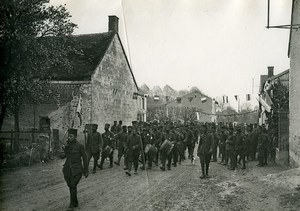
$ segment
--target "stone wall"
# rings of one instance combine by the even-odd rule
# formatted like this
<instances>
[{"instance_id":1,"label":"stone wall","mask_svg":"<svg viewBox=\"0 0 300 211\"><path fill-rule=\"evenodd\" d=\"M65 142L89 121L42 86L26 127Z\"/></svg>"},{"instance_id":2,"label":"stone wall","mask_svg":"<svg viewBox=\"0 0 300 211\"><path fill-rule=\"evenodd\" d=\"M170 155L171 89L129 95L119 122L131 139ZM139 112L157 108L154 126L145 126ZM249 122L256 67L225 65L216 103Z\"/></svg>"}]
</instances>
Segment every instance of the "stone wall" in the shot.
<instances>
[{"instance_id":1,"label":"stone wall","mask_svg":"<svg viewBox=\"0 0 300 211\"><path fill-rule=\"evenodd\" d=\"M137 119L138 107L138 101L133 98L133 94L138 91L135 84L119 40L117 34L113 40L104 57L92 77L92 105L91 122L99 125L100 132L103 131L105 123L113 124L113 121L123 120L123 125L131 125L131 122Z\"/></svg>"},{"instance_id":2,"label":"stone wall","mask_svg":"<svg viewBox=\"0 0 300 211\"><path fill-rule=\"evenodd\" d=\"M60 95L59 100L56 98L46 103L35 106L31 104L26 104L21 106L20 111L20 116L19 121L20 127L20 131L28 131L34 128L39 129L39 123L40 117L48 117L50 120L50 125L51 129L59 129L59 134L61 142L66 140L65 133L69 127L73 127L78 129L79 135L78 139L84 140L83 133L84 125L90 122L91 94L91 84L86 82L82 83L78 82L61 82L51 84L52 88L53 95L57 96L58 92ZM2 130L6 131L14 129L14 119L13 114L5 118ZM82 99L82 123L80 126L80 120L78 116L75 112L79 101L80 95ZM19 137L23 140L27 140L31 139L31 134L27 134L21 133ZM5 134L1 134L2 138L6 137Z\"/></svg>"},{"instance_id":3,"label":"stone wall","mask_svg":"<svg viewBox=\"0 0 300 211\"><path fill-rule=\"evenodd\" d=\"M290 44L290 115L289 142L290 165L295 166L299 166L300 164L300 105L300 30L292 29ZM294 0L293 17L293 24L300 24L300 0Z\"/></svg>"}]
</instances>

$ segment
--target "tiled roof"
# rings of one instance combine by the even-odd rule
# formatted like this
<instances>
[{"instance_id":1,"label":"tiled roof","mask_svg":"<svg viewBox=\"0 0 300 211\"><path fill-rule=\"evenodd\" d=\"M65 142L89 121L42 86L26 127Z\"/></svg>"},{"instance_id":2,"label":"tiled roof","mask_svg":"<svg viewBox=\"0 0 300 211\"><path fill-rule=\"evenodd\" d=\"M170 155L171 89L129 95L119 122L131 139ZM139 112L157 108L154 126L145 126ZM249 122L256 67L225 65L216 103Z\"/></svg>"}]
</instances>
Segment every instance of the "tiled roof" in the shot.
<instances>
[{"instance_id":1,"label":"tiled roof","mask_svg":"<svg viewBox=\"0 0 300 211\"><path fill-rule=\"evenodd\" d=\"M105 32L107 33L88 34L72 36L72 39L74 39L74 45L73 47L77 53L73 53L69 55L69 57L72 67L70 71L66 70L66 68L60 67L56 67L52 71L51 75L53 80L90 80L92 74L97 66L100 62L104 56L108 48L116 33L114 32Z\"/></svg>"}]
</instances>

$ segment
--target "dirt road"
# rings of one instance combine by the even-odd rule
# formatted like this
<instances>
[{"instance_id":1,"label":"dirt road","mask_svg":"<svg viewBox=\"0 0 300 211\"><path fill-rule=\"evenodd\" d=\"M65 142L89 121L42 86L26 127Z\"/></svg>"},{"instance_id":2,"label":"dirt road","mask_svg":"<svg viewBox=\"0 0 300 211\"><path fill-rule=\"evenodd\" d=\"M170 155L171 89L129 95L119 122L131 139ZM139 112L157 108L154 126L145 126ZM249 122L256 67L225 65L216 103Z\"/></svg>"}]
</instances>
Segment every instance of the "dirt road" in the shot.
<instances>
[{"instance_id":1,"label":"dirt road","mask_svg":"<svg viewBox=\"0 0 300 211\"><path fill-rule=\"evenodd\" d=\"M226 167L216 163L211 163L211 178L203 180L199 178L200 174L199 158L193 166L188 160L170 171L162 172L158 167L145 171L140 170L137 175L127 176L121 166L115 166L111 169L107 168L108 162L103 170L98 170L96 174L90 174L88 178L82 178L78 187L79 207L75 210L138 210L222 210L300 210L300 204L299 200L300 192L293 187L286 187L273 182L277 174L281 174L288 168L271 165L263 168L256 167L257 162L251 162L247 165L248 169L244 170L229 171ZM65 210L69 202L69 192L61 171L64 160L55 160L50 163L38 165L1 173L0 204L1 210ZM90 171L93 166L90 162Z\"/></svg>"}]
</instances>

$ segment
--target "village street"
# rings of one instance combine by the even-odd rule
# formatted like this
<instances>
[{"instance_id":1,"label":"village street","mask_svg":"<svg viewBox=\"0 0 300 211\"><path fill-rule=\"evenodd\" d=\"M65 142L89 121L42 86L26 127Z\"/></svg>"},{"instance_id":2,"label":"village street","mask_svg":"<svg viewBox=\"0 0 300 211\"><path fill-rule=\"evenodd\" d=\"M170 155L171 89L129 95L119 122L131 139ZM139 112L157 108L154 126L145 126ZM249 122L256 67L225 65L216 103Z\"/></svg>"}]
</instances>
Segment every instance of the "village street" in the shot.
<instances>
[{"instance_id":1,"label":"village street","mask_svg":"<svg viewBox=\"0 0 300 211\"><path fill-rule=\"evenodd\" d=\"M98 170L96 174L90 174L88 178L82 178L78 187L79 207L75 210L201 210L300 210L300 192L297 187L299 183L300 170L286 167L271 165L261 168L256 167L257 162L248 162L246 170L238 169L230 172L226 167L212 162L210 170L212 178L203 180L199 178L200 174L199 158L197 158L194 166L188 160L169 171L162 172L157 166L147 171L138 170L138 175L127 176L121 166L115 166L111 169L107 168L108 162L103 170ZM1 195L0 200L1 210L65 210L69 202L69 192L61 171L64 160L55 160L51 162L23 168L1 173Z\"/></svg>"}]
</instances>

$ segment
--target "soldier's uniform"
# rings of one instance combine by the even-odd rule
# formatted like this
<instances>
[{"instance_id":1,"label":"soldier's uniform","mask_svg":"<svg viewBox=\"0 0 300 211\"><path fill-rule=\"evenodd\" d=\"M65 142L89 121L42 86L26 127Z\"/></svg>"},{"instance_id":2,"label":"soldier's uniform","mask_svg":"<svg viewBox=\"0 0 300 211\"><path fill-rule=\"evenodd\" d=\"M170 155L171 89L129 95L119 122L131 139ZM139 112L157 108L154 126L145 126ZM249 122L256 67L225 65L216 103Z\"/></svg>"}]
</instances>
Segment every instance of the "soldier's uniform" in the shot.
<instances>
[{"instance_id":1,"label":"soldier's uniform","mask_svg":"<svg viewBox=\"0 0 300 211\"><path fill-rule=\"evenodd\" d=\"M122 121L120 120L118 125L117 126L117 133L121 133L122 131Z\"/></svg>"},{"instance_id":2,"label":"soldier's uniform","mask_svg":"<svg viewBox=\"0 0 300 211\"><path fill-rule=\"evenodd\" d=\"M161 140L161 132L156 128L154 128L153 137L153 141L155 148L156 146L157 151L156 158L155 157L156 166L158 166L159 156L159 149L161 142L160 144Z\"/></svg>"},{"instance_id":3,"label":"soldier's uniform","mask_svg":"<svg viewBox=\"0 0 300 211\"><path fill-rule=\"evenodd\" d=\"M212 162L217 162L217 150L219 143L219 139L220 139L217 131L216 130L215 126L213 126L212 129L213 140L212 147L213 150L212 155Z\"/></svg>"},{"instance_id":4,"label":"soldier's uniform","mask_svg":"<svg viewBox=\"0 0 300 211\"><path fill-rule=\"evenodd\" d=\"M251 144L250 151L250 156L251 160L256 160L256 156L257 150L258 140L259 132L258 128L254 128L251 133L250 136L250 146Z\"/></svg>"},{"instance_id":5,"label":"soldier's uniform","mask_svg":"<svg viewBox=\"0 0 300 211\"><path fill-rule=\"evenodd\" d=\"M67 145L64 149L64 155L66 158L66 160L63 166L63 170L64 178L69 188L70 194L70 201L69 210L73 210L73 208L78 206L77 191L77 186L81 178L83 173L84 173L87 178L88 174L88 167L87 156L83 145L79 143L76 139L77 135L77 130L75 129L69 129L68 132L69 136L72 134L76 138L69 140L68 139Z\"/></svg>"},{"instance_id":6,"label":"soldier's uniform","mask_svg":"<svg viewBox=\"0 0 300 211\"><path fill-rule=\"evenodd\" d=\"M114 121L114 123L111 127L111 130L110 131L116 136L118 132L118 128L117 121ZM118 142L117 138L114 142L114 148L117 149L118 147Z\"/></svg>"},{"instance_id":7,"label":"soldier's uniform","mask_svg":"<svg viewBox=\"0 0 300 211\"><path fill-rule=\"evenodd\" d=\"M91 125L92 129L92 132L88 133L87 138L86 149L88 161L89 164L91 158L93 157L94 159L93 173L95 173L99 157L100 157L100 152L102 148L103 144L101 133L97 132L98 125L94 124Z\"/></svg>"},{"instance_id":8,"label":"soldier's uniform","mask_svg":"<svg viewBox=\"0 0 300 211\"><path fill-rule=\"evenodd\" d=\"M236 138L234 134L233 133L233 128L230 128L230 132L231 131L229 136L226 142L228 148L227 149L230 160L230 167L227 169L231 170L235 170L237 163L236 146Z\"/></svg>"},{"instance_id":9,"label":"soldier's uniform","mask_svg":"<svg viewBox=\"0 0 300 211\"><path fill-rule=\"evenodd\" d=\"M103 164L106 157L109 157L110 162L110 166L108 167L112 168L113 166L113 156L114 150L113 150L115 145L114 142L114 134L110 131L109 130L110 125L109 124L105 124L105 131L102 135L103 143L101 159L99 167L101 169L103 168ZM110 147L112 149L111 152L108 153L108 155L105 153L107 149L107 147Z\"/></svg>"},{"instance_id":10,"label":"soldier's uniform","mask_svg":"<svg viewBox=\"0 0 300 211\"><path fill-rule=\"evenodd\" d=\"M187 129L186 134L186 142L188 150L188 158L191 159L192 159L193 155L193 153L195 145L195 141L196 137L195 139L194 134L192 130L192 127L191 127Z\"/></svg>"},{"instance_id":11,"label":"soldier's uniform","mask_svg":"<svg viewBox=\"0 0 300 211\"><path fill-rule=\"evenodd\" d=\"M117 121L114 121L114 125L112 125L111 130L111 131L113 134L117 134L118 130L117 125Z\"/></svg>"},{"instance_id":12,"label":"soldier's uniform","mask_svg":"<svg viewBox=\"0 0 300 211\"><path fill-rule=\"evenodd\" d=\"M117 137L118 141L118 161L114 163L117 165L120 165L120 161L123 155L125 155L125 143L127 140L128 133L127 132L127 126L122 126L122 131L120 133L119 132ZM127 161L125 156L124 163L124 168L127 168Z\"/></svg>"},{"instance_id":13,"label":"soldier's uniform","mask_svg":"<svg viewBox=\"0 0 300 211\"><path fill-rule=\"evenodd\" d=\"M136 175L139 163L139 157L141 149L142 141L140 135L137 134L136 128L132 128L132 133L128 135L128 137L125 146L126 155L128 159L128 171L126 171L126 174L130 176L131 176L132 163L134 166L134 172Z\"/></svg>"},{"instance_id":14,"label":"soldier's uniform","mask_svg":"<svg viewBox=\"0 0 300 211\"><path fill-rule=\"evenodd\" d=\"M167 154L161 153L161 164L162 162L161 170L165 171L166 161L168 161L167 165L169 171L170 169L171 171L171 166L173 153L173 149ZM162 142L165 142L163 141L168 140L173 144L175 143L175 139L174 135L170 130L170 128L167 128L165 133L162 136Z\"/></svg>"},{"instance_id":15,"label":"soldier's uniform","mask_svg":"<svg viewBox=\"0 0 300 211\"><path fill-rule=\"evenodd\" d=\"M239 128L237 129L236 140L236 146L237 154L239 157L239 161L242 161L242 169L246 169L245 160L245 141L244 137L241 133L241 129Z\"/></svg>"},{"instance_id":16,"label":"soldier's uniform","mask_svg":"<svg viewBox=\"0 0 300 211\"><path fill-rule=\"evenodd\" d=\"M197 155L199 156L201 165L202 175L200 178L208 178L209 165L211 158L212 153L213 151L212 147L213 142L213 138L212 134L207 132L207 125L203 125L203 133L200 138L199 145L197 151Z\"/></svg>"},{"instance_id":17,"label":"soldier's uniform","mask_svg":"<svg viewBox=\"0 0 300 211\"><path fill-rule=\"evenodd\" d=\"M222 128L220 135L219 148L220 153L221 157L221 160L220 164L224 164L226 163L225 160L225 149L226 145L227 135L225 132L225 128Z\"/></svg>"},{"instance_id":18,"label":"soldier's uniform","mask_svg":"<svg viewBox=\"0 0 300 211\"><path fill-rule=\"evenodd\" d=\"M256 166L263 166L267 165L268 141L268 135L265 128L263 128L261 133L260 134L258 138L258 143L257 147L258 155L259 164Z\"/></svg>"}]
</instances>

